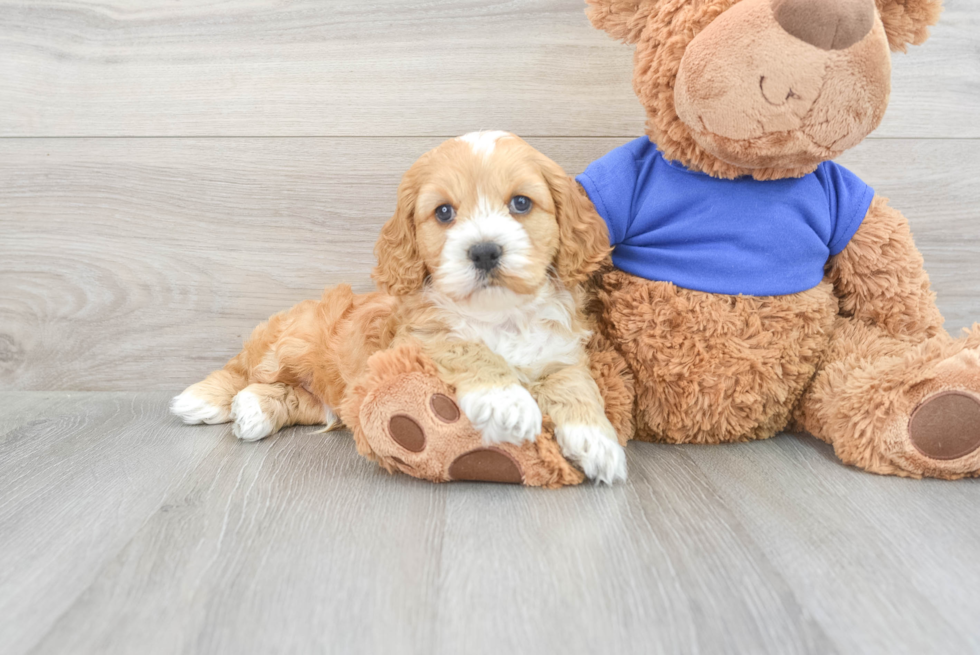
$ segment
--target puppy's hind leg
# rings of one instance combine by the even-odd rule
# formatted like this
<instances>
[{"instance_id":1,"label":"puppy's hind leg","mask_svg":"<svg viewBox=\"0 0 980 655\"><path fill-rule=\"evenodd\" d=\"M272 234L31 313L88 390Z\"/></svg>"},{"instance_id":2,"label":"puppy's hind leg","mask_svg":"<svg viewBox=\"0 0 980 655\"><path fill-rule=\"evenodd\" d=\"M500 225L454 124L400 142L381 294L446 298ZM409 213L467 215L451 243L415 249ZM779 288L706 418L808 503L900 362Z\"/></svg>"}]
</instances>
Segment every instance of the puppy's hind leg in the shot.
<instances>
[{"instance_id":1,"label":"puppy's hind leg","mask_svg":"<svg viewBox=\"0 0 980 655\"><path fill-rule=\"evenodd\" d=\"M234 421L233 430L235 436L244 441L257 441L273 434L285 427L296 425L320 425L325 424L329 427L337 422L336 416L331 409L302 387L294 387L283 383L263 384L256 383L248 386L236 394L231 404L230 414Z\"/></svg>"},{"instance_id":2,"label":"puppy's hind leg","mask_svg":"<svg viewBox=\"0 0 980 655\"><path fill-rule=\"evenodd\" d=\"M278 371L264 371L270 361L275 365L275 357L269 358L270 353L274 355L274 345L283 333L286 312L272 317L255 328L242 350L221 369L213 372L204 380L191 386L171 401L170 410L188 424L218 424L233 421L232 402L236 395L256 380L256 375L270 377L263 382L275 382ZM290 312L300 311L311 305L308 301L295 306Z\"/></svg>"},{"instance_id":3,"label":"puppy's hind leg","mask_svg":"<svg viewBox=\"0 0 980 655\"><path fill-rule=\"evenodd\" d=\"M204 380L189 387L171 401L170 411L186 424L217 424L226 423L232 420L231 413L232 399L249 383L244 375L227 367L213 372Z\"/></svg>"}]
</instances>

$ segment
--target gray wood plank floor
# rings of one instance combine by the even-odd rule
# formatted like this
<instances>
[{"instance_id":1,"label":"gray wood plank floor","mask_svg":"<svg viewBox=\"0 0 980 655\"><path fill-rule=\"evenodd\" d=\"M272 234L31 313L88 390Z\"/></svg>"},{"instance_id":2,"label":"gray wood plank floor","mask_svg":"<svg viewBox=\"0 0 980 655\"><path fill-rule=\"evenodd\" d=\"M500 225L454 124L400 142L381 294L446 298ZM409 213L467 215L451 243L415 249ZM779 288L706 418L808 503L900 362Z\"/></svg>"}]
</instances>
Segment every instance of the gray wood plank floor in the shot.
<instances>
[{"instance_id":1,"label":"gray wood plank floor","mask_svg":"<svg viewBox=\"0 0 980 655\"><path fill-rule=\"evenodd\" d=\"M963 653L980 651L980 571L976 557L980 531L980 481L952 483L875 477L840 465L826 446L811 438L784 435L767 442L721 447L629 445L630 483L611 489L586 486L553 492L475 483L434 485L384 473L357 456L348 433L314 434L310 428L292 429L257 444L238 443L226 426L184 427L166 415L167 393L13 392L0 399L0 647L3 653L598 653Z\"/></svg>"},{"instance_id":2,"label":"gray wood plank floor","mask_svg":"<svg viewBox=\"0 0 980 655\"><path fill-rule=\"evenodd\" d=\"M0 399L0 651L7 653L508 653L880 653L975 652L980 649L980 568L975 564L980 528L980 482L919 481L877 477L841 466L826 446L809 437L782 436L764 443L719 447L630 445L630 483L611 489L586 486L553 492L473 483L434 485L384 473L357 455L348 433L316 434L309 428L293 429L256 444L238 443L226 426L184 427L166 415L167 393L66 393L14 392Z\"/></svg>"}]
</instances>

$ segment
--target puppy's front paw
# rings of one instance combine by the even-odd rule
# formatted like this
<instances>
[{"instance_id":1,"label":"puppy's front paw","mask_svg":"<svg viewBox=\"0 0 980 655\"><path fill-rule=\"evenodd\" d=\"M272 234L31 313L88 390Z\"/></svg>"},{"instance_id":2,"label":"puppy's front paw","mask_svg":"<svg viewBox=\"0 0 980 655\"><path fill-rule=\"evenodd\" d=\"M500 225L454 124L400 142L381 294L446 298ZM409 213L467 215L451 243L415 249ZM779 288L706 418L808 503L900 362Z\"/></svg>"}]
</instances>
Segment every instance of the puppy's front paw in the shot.
<instances>
[{"instance_id":1,"label":"puppy's front paw","mask_svg":"<svg viewBox=\"0 0 980 655\"><path fill-rule=\"evenodd\" d=\"M482 432L484 444L505 443L519 444L526 441L534 441L542 428L542 414L535 400L525 388L517 384L512 384L504 387L487 388L469 392L459 397L459 405L475 428Z\"/></svg>"},{"instance_id":2,"label":"puppy's front paw","mask_svg":"<svg viewBox=\"0 0 980 655\"><path fill-rule=\"evenodd\" d=\"M231 407L231 415L234 421L233 430L234 435L244 441L258 441L270 435L275 431L274 427L263 410L258 396L248 390L243 390L234 397Z\"/></svg>"},{"instance_id":3,"label":"puppy's front paw","mask_svg":"<svg viewBox=\"0 0 980 655\"><path fill-rule=\"evenodd\" d=\"M568 424L556 427L555 435L564 456L579 465L587 477L598 482L609 484L627 479L627 471L625 449L618 443L612 426L595 426L580 424Z\"/></svg>"}]
</instances>

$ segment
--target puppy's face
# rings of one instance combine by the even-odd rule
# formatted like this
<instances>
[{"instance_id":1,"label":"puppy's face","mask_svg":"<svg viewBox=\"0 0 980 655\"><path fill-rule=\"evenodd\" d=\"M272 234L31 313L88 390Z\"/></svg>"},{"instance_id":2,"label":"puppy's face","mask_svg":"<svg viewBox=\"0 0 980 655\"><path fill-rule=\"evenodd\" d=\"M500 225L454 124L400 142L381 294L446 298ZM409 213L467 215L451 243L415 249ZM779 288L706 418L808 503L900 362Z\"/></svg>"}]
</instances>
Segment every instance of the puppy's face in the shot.
<instances>
[{"instance_id":1,"label":"puppy's face","mask_svg":"<svg viewBox=\"0 0 980 655\"><path fill-rule=\"evenodd\" d=\"M534 294L547 280L551 271L565 272L562 262L583 269L592 264L584 260L604 257L609 245L604 225L585 198L573 196L573 183L558 166L515 135L501 132L479 132L450 140L423 156L406 175L399 190L399 209L383 230L376 251L380 262L374 277L394 294L418 290L426 278L436 291L456 300L468 300L476 294L507 290L519 294ZM582 229L574 236L576 224Z\"/></svg>"},{"instance_id":2,"label":"puppy's face","mask_svg":"<svg viewBox=\"0 0 980 655\"><path fill-rule=\"evenodd\" d=\"M418 249L437 291L458 300L462 300L483 289L502 287L521 294L531 294L543 284L558 251L559 233L555 203L534 151L520 139L502 133L486 132L466 136L443 145L432 154L420 185L414 215Z\"/></svg>"}]
</instances>

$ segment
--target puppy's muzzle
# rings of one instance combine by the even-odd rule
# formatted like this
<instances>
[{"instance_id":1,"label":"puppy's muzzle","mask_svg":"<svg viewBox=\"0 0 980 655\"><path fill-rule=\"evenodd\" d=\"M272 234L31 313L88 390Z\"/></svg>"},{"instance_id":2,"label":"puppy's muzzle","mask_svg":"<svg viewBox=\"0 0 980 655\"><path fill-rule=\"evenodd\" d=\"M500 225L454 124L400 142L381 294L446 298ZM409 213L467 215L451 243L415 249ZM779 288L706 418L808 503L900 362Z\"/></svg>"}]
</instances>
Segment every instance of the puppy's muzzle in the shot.
<instances>
[{"instance_id":1,"label":"puppy's muzzle","mask_svg":"<svg viewBox=\"0 0 980 655\"><path fill-rule=\"evenodd\" d=\"M503 253L502 249L498 244L491 242L481 242L470 247L467 252L468 257L477 269L485 273L489 273L498 268Z\"/></svg>"}]
</instances>

